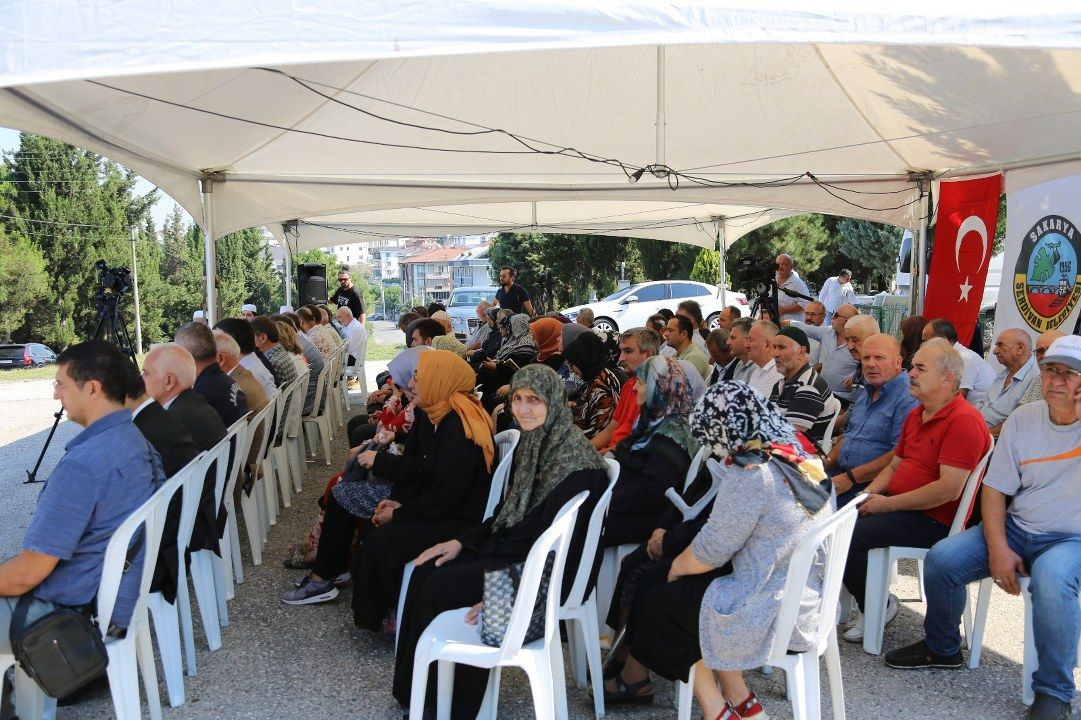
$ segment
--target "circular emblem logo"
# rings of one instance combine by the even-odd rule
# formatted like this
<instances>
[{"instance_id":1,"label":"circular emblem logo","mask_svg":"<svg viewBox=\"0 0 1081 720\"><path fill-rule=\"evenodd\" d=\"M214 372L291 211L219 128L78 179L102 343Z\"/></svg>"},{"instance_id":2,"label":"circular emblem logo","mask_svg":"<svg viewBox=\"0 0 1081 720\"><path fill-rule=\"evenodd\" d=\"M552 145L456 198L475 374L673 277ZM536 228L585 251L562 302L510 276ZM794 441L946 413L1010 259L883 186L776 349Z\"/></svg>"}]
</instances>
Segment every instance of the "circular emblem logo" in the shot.
<instances>
[{"instance_id":1,"label":"circular emblem logo","mask_svg":"<svg viewBox=\"0 0 1081 720\"><path fill-rule=\"evenodd\" d=\"M1081 278L1079 274L1078 259L1081 254L1081 237L1072 221L1058 215L1048 215L1036 222L1025 237L1015 267L1013 293L1017 308L1028 325L1038 333L1060 327L1067 319L1081 298Z\"/></svg>"}]
</instances>

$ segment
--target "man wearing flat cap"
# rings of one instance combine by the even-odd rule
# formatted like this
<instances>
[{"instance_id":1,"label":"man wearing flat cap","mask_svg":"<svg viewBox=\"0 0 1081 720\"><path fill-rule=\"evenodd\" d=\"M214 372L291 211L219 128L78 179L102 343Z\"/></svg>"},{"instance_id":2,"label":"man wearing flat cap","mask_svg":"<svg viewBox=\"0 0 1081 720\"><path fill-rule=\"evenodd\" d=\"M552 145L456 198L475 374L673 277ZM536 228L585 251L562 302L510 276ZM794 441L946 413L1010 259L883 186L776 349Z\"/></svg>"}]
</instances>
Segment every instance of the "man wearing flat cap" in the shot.
<instances>
[{"instance_id":1,"label":"man wearing flat cap","mask_svg":"<svg viewBox=\"0 0 1081 720\"><path fill-rule=\"evenodd\" d=\"M784 413L789 423L815 441L821 440L833 415L829 401L833 396L826 381L810 367L808 360L810 344L806 333L798 327L790 326L780 330L772 339L772 347L777 369L783 376L774 386L769 400Z\"/></svg>"}]
</instances>

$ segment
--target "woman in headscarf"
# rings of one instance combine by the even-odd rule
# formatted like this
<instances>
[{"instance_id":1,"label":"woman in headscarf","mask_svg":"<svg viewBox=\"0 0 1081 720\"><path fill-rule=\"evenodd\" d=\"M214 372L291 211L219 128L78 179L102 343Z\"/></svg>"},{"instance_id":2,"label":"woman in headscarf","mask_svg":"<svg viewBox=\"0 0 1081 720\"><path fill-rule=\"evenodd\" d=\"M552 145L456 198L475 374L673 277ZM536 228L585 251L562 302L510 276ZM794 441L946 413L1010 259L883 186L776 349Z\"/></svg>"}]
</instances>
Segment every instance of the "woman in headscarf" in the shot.
<instances>
[{"instance_id":1,"label":"woman in headscarf","mask_svg":"<svg viewBox=\"0 0 1081 720\"><path fill-rule=\"evenodd\" d=\"M444 330L444 335L438 337L433 339L432 346L435 349L441 349L453 352L464 359L466 351L466 346L458 340L454 334L452 320L446 311L439 310L432 314L430 318L440 323Z\"/></svg>"},{"instance_id":2,"label":"woman in headscarf","mask_svg":"<svg viewBox=\"0 0 1081 720\"><path fill-rule=\"evenodd\" d=\"M537 355L536 362L546 365L558 372L564 364L562 349L562 331L563 323L553 317L542 317L530 323L529 328L537 349Z\"/></svg>"},{"instance_id":3,"label":"woman in headscarf","mask_svg":"<svg viewBox=\"0 0 1081 720\"><path fill-rule=\"evenodd\" d=\"M591 493L578 513L564 576L563 593L570 592L573 578L582 560L581 554L590 514L607 485L604 463L580 431L572 424L561 379L549 368L537 363L520 370L511 381L510 407L523 433L515 450L508 491L492 517L452 540L434 545L418 555L406 597L396 653L393 693L404 708L409 704L416 642L431 620L444 610L473 605L482 599L484 570L491 567L524 561L537 538L548 528L565 503L584 490ZM488 675L486 671L461 665L455 670L452 717L474 718L480 706ZM425 715L423 708L411 708L412 717ZM434 701L434 693L429 692L429 702Z\"/></svg>"},{"instance_id":4,"label":"woman in headscarf","mask_svg":"<svg viewBox=\"0 0 1081 720\"><path fill-rule=\"evenodd\" d=\"M592 438L609 424L617 404L622 383L617 375L607 366L608 354L600 337L591 331L579 336L565 351L565 359L570 369L586 385L575 401L573 409L574 422L588 438Z\"/></svg>"},{"instance_id":5,"label":"woman in headscarf","mask_svg":"<svg viewBox=\"0 0 1081 720\"><path fill-rule=\"evenodd\" d=\"M361 454L360 463L369 465L376 475L396 481L391 498L377 506L372 524L377 528L368 534L352 559L354 621L358 627L377 632L382 629L387 614L396 606L403 564L434 543L452 537L480 521L486 506L494 459L494 445L491 422L473 393L473 374L467 363L448 351L434 350L421 354L412 382L418 408L414 422L414 432L423 417L431 430L429 440L423 444L407 442L402 456L382 452Z\"/></svg>"},{"instance_id":6,"label":"woman in headscarf","mask_svg":"<svg viewBox=\"0 0 1081 720\"><path fill-rule=\"evenodd\" d=\"M475 348L467 348L466 358L475 366L487 359L494 357L502 343L503 337L498 327L497 316L500 311L499 307L489 307L483 312L482 325L479 330L480 344Z\"/></svg>"},{"instance_id":7,"label":"woman in headscarf","mask_svg":"<svg viewBox=\"0 0 1081 720\"><path fill-rule=\"evenodd\" d=\"M389 496L392 482L369 471L372 463L362 461L376 451L368 449L373 442L384 451L392 442L405 440L413 426L415 397L411 381L417 369L420 354L432 351L428 345L405 349L389 362L388 369L399 392L389 397L381 414L375 418L370 431L358 427L365 440L352 449L340 482L328 486L319 502L323 510L323 517L314 559L299 544L291 547L285 563L290 568L311 567L312 573L306 578L302 578L293 590L283 595L282 600L288 604L310 604L331 599L338 594L331 581L339 577L347 568L349 551L359 522L361 532L365 532L378 504Z\"/></svg>"},{"instance_id":8,"label":"woman in headscarf","mask_svg":"<svg viewBox=\"0 0 1081 720\"><path fill-rule=\"evenodd\" d=\"M481 388L485 408L490 412L505 399L498 390L510 382L512 376L518 369L535 362L537 355L537 348L529 329L529 316L524 314L512 314L506 309L498 311L497 324L503 338L502 343L493 358L485 360L481 365L477 374L477 383Z\"/></svg>"},{"instance_id":9,"label":"woman in headscarf","mask_svg":"<svg viewBox=\"0 0 1081 720\"><path fill-rule=\"evenodd\" d=\"M698 443L692 436L687 420L693 405L693 394L682 366L673 357L655 356L640 364L636 371L638 402L641 409L634 430L616 446L612 454L621 466L620 478L614 490L603 540L605 547L646 541L657 526L658 519L668 505L665 494L668 488L682 484L691 461L698 448Z\"/></svg>"},{"instance_id":10,"label":"woman in headscarf","mask_svg":"<svg viewBox=\"0 0 1081 720\"><path fill-rule=\"evenodd\" d=\"M672 564L666 583L638 592L626 627L630 654L618 678L606 682L606 702L649 702L652 697L649 669L666 678L687 680L689 668L696 666L694 691L706 718L725 720L766 715L760 704L743 680L742 671L762 665L767 660L773 643L790 557L798 543L830 510L831 484L818 458L804 454L794 430L764 397L744 383L722 382L710 388L690 419L693 433L715 456L725 457L717 502L705 526ZM812 567L789 648L797 653L813 648L823 577L823 564L817 561Z\"/></svg>"}]
</instances>

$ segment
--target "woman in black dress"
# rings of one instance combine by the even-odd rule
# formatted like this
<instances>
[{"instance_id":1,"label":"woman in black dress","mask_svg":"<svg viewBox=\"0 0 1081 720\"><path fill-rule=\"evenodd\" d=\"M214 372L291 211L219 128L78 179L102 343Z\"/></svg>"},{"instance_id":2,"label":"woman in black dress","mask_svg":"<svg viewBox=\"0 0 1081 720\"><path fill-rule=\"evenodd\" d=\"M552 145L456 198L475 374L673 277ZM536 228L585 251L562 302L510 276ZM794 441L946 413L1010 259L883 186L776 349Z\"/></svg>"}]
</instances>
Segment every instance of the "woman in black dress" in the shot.
<instances>
[{"instance_id":1,"label":"woman in black dress","mask_svg":"<svg viewBox=\"0 0 1081 720\"><path fill-rule=\"evenodd\" d=\"M562 381L553 370L538 363L519 370L511 381L511 408L523 432L515 452L509 491L492 518L453 539L427 549L417 557L399 624L399 642L396 654L393 690L395 698L406 708L410 699L416 643L430 622L443 611L473 605L482 599L484 570L488 568L523 561L538 537L547 529L565 503L584 490L591 493L578 513L565 570L562 592L569 592L580 563L585 535L592 510L608 484L603 461L571 420ZM480 706L489 674L484 670L460 665L455 670L452 718L474 718ZM434 672L429 687L427 704L434 705ZM424 714L420 707L410 710L415 718Z\"/></svg>"}]
</instances>

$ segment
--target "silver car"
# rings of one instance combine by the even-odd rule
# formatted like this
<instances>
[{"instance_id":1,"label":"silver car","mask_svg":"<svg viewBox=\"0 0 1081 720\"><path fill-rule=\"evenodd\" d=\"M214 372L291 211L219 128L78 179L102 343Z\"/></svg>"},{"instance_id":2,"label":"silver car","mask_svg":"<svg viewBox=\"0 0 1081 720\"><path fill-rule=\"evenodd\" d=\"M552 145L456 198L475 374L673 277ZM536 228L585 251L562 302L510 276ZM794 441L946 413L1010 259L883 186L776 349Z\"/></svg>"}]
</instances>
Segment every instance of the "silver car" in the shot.
<instances>
[{"instance_id":1,"label":"silver car","mask_svg":"<svg viewBox=\"0 0 1081 720\"><path fill-rule=\"evenodd\" d=\"M457 338L464 340L479 326L479 320L476 313L476 307L481 301L493 302L498 288L494 286L466 286L454 288L447 303L447 312L451 318L453 331Z\"/></svg>"}]
</instances>

